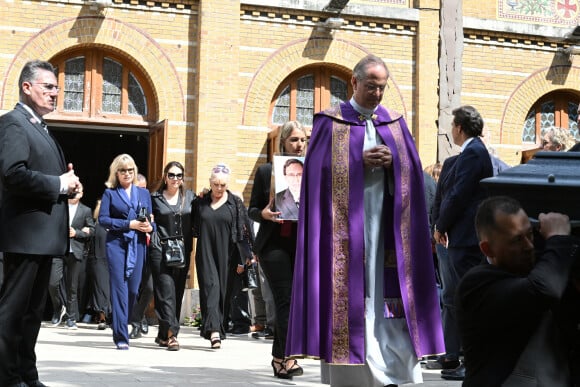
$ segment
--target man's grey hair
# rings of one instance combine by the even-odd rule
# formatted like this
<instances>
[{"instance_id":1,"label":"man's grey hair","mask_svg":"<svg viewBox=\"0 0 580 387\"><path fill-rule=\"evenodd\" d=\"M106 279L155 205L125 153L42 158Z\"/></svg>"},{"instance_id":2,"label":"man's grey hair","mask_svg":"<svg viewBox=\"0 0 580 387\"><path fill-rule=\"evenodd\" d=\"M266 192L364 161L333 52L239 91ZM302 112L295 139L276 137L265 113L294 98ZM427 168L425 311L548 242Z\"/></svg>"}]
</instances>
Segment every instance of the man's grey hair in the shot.
<instances>
[{"instance_id":1,"label":"man's grey hair","mask_svg":"<svg viewBox=\"0 0 580 387\"><path fill-rule=\"evenodd\" d=\"M21 71L18 82L19 88L19 92L20 100L24 99L24 93L22 85L24 82L33 83L37 79L39 70L44 70L52 72L54 74L56 74L56 70L54 66L50 63L46 61L37 60L33 60L26 63Z\"/></svg>"},{"instance_id":2,"label":"man's grey hair","mask_svg":"<svg viewBox=\"0 0 580 387\"><path fill-rule=\"evenodd\" d=\"M358 62L355 66L353 70L353 75L359 82L367 78L367 68L371 65L380 65L384 67L388 76L388 69L384 61L380 58L372 54L369 54Z\"/></svg>"}]
</instances>

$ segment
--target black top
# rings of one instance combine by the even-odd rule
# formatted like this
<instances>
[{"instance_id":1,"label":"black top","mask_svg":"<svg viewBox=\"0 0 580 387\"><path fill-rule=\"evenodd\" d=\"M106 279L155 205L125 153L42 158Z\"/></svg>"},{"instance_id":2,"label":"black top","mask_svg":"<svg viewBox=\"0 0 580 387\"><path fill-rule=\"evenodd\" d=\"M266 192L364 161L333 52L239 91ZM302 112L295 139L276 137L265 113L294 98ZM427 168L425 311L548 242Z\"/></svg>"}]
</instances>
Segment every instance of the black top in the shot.
<instances>
[{"instance_id":1,"label":"black top","mask_svg":"<svg viewBox=\"0 0 580 387\"><path fill-rule=\"evenodd\" d=\"M155 192L151 194L153 213L155 222L157 226L157 235L161 240L173 237L183 236L187 256L193 249L192 209L192 204L195 198L195 194L190 190L185 190L185 199L180 195L177 205L173 206L168 203L161 192Z\"/></svg>"}]
</instances>

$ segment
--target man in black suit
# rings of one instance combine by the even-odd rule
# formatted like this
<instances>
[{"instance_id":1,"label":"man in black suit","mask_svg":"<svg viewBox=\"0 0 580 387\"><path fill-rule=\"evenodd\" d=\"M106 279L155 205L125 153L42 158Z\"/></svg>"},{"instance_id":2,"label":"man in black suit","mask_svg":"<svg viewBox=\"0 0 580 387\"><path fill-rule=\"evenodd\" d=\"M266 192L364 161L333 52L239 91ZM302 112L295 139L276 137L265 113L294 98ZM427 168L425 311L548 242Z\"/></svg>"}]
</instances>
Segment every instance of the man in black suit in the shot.
<instances>
[{"instance_id":1,"label":"man in black suit","mask_svg":"<svg viewBox=\"0 0 580 387\"><path fill-rule=\"evenodd\" d=\"M94 233L95 223L90 208L79 201L83 197L82 185L76 194L68 199L68 204L70 225L69 230L70 245L69 252L65 255L64 260L66 268L66 274L67 316L66 327L70 329L77 329L76 322L80 319L79 308L79 282L81 270L85 270L84 260L87 252L87 243Z\"/></svg>"},{"instance_id":2,"label":"man in black suit","mask_svg":"<svg viewBox=\"0 0 580 387\"><path fill-rule=\"evenodd\" d=\"M68 253L63 257L53 257L48 291L52 301L54 313L52 320L53 327L59 325L64 315L67 315L66 327L70 329L77 329L76 323L80 317L79 310L79 286L83 286L81 279L81 273L85 271L85 258L87 251L87 244L94 233L95 224L90 208L79 202L83 195L82 184L75 195L68 198L69 220L70 224L69 231L70 244ZM62 278L65 278L64 284L65 290L61 289Z\"/></svg>"},{"instance_id":3,"label":"man in black suit","mask_svg":"<svg viewBox=\"0 0 580 387\"><path fill-rule=\"evenodd\" d=\"M571 228L568 216L555 213L539 214L539 230L544 246L540 253L535 253L534 231L526 214L519 203L511 198L499 196L487 199L481 203L475 221L482 251L487 257L487 262L470 270L459 283L457 295L457 317L464 348L466 374L463 386L535 386L568 387L572 385L568 365L569 346L570 342L559 324L561 301L567 287L573 265L580 257L580 239L570 236Z\"/></svg>"},{"instance_id":4,"label":"man in black suit","mask_svg":"<svg viewBox=\"0 0 580 387\"><path fill-rule=\"evenodd\" d=\"M444 379L455 380L463 380L466 368L458 362L461 344L457 326L454 299L458 282L468 270L481 262L484 258L479 248L474 222L476 211L479 204L485 197L486 193L479 183L482 179L493 176L493 168L488 150L480 139L484 124L480 113L473 106L462 106L454 110L451 133L455 144L461 147L461 152L445 176L445 184L448 189L442 193L438 216L435 220L434 241L448 247L448 264L441 273L444 283L441 296L443 305L442 318L446 351L446 355L438 359L442 367L441 375Z\"/></svg>"},{"instance_id":5,"label":"man in black suit","mask_svg":"<svg viewBox=\"0 0 580 387\"><path fill-rule=\"evenodd\" d=\"M20 100L14 110L0 117L0 172L2 195L0 203L0 251L4 252L5 278L0 294L0 386L41 387L45 385L38 380L35 349L46 297L52 257L65 254L68 247L68 211L67 196L78 190L79 180L72 169L72 164L67 165L60 147L48 131L42 117L54 110L58 89L54 68L50 63L36 60L25 64L21 72L18 83Z\"/></svg>"}]
</instances>

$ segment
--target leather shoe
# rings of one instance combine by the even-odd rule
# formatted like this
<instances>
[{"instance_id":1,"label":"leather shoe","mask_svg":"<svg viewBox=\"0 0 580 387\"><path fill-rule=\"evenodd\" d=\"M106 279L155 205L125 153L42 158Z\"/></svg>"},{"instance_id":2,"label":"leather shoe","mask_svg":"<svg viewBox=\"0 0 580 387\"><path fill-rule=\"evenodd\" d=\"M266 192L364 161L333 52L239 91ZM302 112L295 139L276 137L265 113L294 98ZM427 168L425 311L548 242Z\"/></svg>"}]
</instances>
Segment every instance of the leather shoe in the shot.
<instances>
[{"instance_id":1,"label":"leather shoe","mask_svg":"<svg viewBox=\"0 0 580 387\"><path fill-rule=\"evenodd\" d=\"M456 368L455 369L443 370L441 372L441 378L445 379L446 380L456 380L460 381L465 379L465 367L463 363Z\"/></svg>"},{"instance_id":2,"label":"leather shoe","mask_svg":"<svg viewBox=\"0 0 580 387\"><path fill-rule=\"evenodd\" d=\"M425 369L436 370L438 369L441 370L455 369L460 366L460 361L457 359L449 359L444 356L439 356L436 360L428 361L425 365Z\"/></svg>"},{"instance_id":3,"label":"leather shoe","mask_svg":"<svg viewBox=\"0 0 580 387\"><path fill-rule=\"evenodd\" d=\"M148 322L144 319L141 324L140 330L142 334L148 334L149 330L149 327Z\"/></svg>"},{"instance_id":4,"label":"leather shoe","mask_svg":"<svg viewBox=\"0 0 580 387\"><path fill-rule=\"evenodd\" d=\"M62 321L62 320L66 313L66 309L64 305L62 305L60 309L61 310L54 313L53 312L53 316L51 322L53 326L59 326Z\"/></svg>"},{"instance_id":5,"label":"leather shoe","mask_svg":"<svg viewBox=\"0 0 580 387\"><path fill-rule=\"evenodd\" d=\"M133 327L129 335L130 339L136 339L142 337L141 330L142 329L138 326L133 326Z\"/></svg>"}]
</instances>

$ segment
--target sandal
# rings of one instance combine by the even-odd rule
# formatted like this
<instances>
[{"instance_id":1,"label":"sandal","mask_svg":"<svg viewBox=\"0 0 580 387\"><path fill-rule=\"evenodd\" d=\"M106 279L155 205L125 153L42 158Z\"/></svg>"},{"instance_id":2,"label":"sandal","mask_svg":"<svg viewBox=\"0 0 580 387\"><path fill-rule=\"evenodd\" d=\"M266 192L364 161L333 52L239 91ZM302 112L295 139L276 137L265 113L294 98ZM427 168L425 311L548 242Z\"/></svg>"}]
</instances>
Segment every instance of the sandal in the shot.
<instances>
[{"instance_id":1,"label":"sandal","mask_svg":"<svg viewBox=\"0 0 580 387\"><path fill-rule=\"evenodd\" d=\"M211 333L210 340L211 345L209 346L213 349L217 349L221 348L221 340L220 333L216 331L215 331Z\"/></svg>"},{"instance_id":2,"label":"sandal","mask_svg":"<svg viewBox=\"0 0 580 387\"><path fill-rule=\"evenodd\" d=\"M295 376L299 376L303 375L303 368L299 365L298 364L296 360L292 359L289 359L285 361L285 367L287 374L291 376L291 377ZM287 367L289 361L291 361L292 360L294 362L291 367Z\"/></svg>"},{"instance_id":3,"label":"sandal","mask_svg":"<svg viewBox=\"0 0 580 387\"><path fill-rule=\"evenodd\" d=\"M281 379L291 379L292 377L286 370L285 365L283 361L277 361L273 359L272 358L271 365L273 369L274 376L277 377Z\"/></svg>"},{"instance_id":4,"label":"sandal","mask_svg":"<svg viewBox=\"0 0 580 387\"><path fill-rule=\"evenodd\" d=\"M178 341L177 341L175 336L171 336L168 340L167 345L167 350L170 351L179 351L180 347Z\"/></svg>"},{"instance_id":5,"label":"sandal","mask_svg":"<svg viewBox=\"0 0 580 387\"><path fill-rule=\"evenodd\" d=\"M211 347L213 349L217 349L221 348L221 341L220 337L214 337L210 339Z\"/></svg>"}]
</instances>

